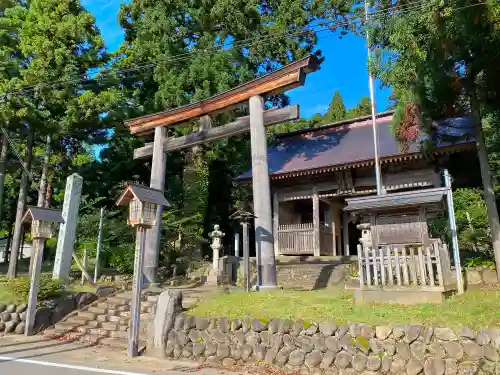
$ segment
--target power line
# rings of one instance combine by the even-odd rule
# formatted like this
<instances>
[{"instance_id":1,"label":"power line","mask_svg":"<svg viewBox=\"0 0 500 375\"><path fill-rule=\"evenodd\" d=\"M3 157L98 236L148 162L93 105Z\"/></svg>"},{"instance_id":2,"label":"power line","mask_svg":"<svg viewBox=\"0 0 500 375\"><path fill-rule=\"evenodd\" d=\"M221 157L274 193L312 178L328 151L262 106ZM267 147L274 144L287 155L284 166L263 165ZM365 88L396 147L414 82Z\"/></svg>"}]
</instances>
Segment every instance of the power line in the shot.
<instances>
[{"instance_id":1,"label":"power line","mask_svg":"<svg viewBox=\"0 0 500 375\"><path fill-rule=\"evenodd\" d=\"M1 130L5 136L12 150L17 158L21 164L22 167L27 174L31 182L34 182L34 178L32 174L28 169L26 164L22 159L15 146L13 141L11 139L4 127L0 125Z\"/></svg>"},{"instance_id":2,"label":"power line","mask_svg":"<svg viewBox=\"0 0 500 375\"><path fill-rule=\"evenodd\" d=\"M212 55L219 52L227 52L236 48L249 48L256 45L255 43L271 42L280 38L292 38L309 33L318 33L327 31L331 31L339 26L362 25L366 22L358 18L357 20L344 21L334 20L307 27L299 31L275 35L265 36L258 38L249 38L238 41L232 44L231 47L225 48L223 46L209 50L200 50L185 52L162 61L162 63L175 63L188 60L194 56L201 56ZM27 86L17 91L0 94L4 98L9 95L16 96L21 96L39 88L50 88L58 85L79 83L87 81L96 81L96 79L92 79L85 76L71 80L64 80L56 81L46 85L42 83L38 85ZM380 18L385 15L401 9L402 11L392 15L397 16L419 9L424 9L430 5L424 0L417 5L409 4L392 7L387 7L380 11L369 14L370 20ZM141 65L137 65L133 67L109 71L107 73L99 74L99 78L116 76L120 74L135 72L157 67L159 63L149 63ZM486 4L486 2L455 8L451 8L452 12L481 5ZM131 75L130 78L138 75ZM456 0L452 4L458 1Z\"/></svg>"},{"instance_id":3,"label":"power line","mask_svg":"<svg viewBox=\"0 0 500 375\"><path fill-rule=\"evenodd\" d=\"M194 55L211 55L218 52L226 52L236 48L240 48L251 47L256 42L272 41L278 38L285 38L296 37L304 34L313 32L317 34L321 32L330 31L339 26L362 25L366 22L358 18L357 20L345 21L334 20L336 21L321 22L319 25L313 25L296 32L288 33L284 33L281 35L265 36L258 38L249 38L238 41L232 44L231 47L224 49L222 45L219 50L199 50L186 52L172 57L162 62L167 63L172 63L184 61L189 59ZM421 0L410 4L385 8L367 15L369 20L380 18L386 14L401 15L419 9L424 9L430 5L425 0ZM138 65L134 67L121 69L103 74L99 74L99 78L147 69L158 66L158 63L146 63L148 64ZM4 127L0 125L0 128L5 135L14 153L32 182L34 181L34 177L25 164ZM95 79L90 79L85 76L77 79L64 81L64 80L53 82L45 87L49 88L61 84L69 84L78 83L86 81L95 81ZM2 96L24 94L36 90L39 86L31 85L19 90L1 95ZM451 9L452 12L477 6L487 4L487 1ZM402 10L401 12L394 14L396 10ZM459 0L455 0L450 4L454 4ZM325 27L332 24L333 26Z\"/></svg>"},{"instance_id":4,"label":"power line","mask_svg":"<svg viewBox=\"0 0 500 375\"><path fill-rule=\"evenodd\" d=\"M231 47L226 48L222 45L221 47L211 49L190 51L176 55L162 61L162 63L172 63L181 62L189 59L194 55L210 55L220 52L226 52L238 48L253 47L257 43L269 42L281 38L294 38L306 34L327 31L331 31L335 28L342 26L357 25L362 25L366 22L358 18L359 19L347 21L334 20L306 27L301 30L294 32L286 32L281 34L249 38L237 41L231 44ZM34 91L38 88L50 88L57 85L81 83L87 81L96 81L96 79L89 78L86 76L69 80L59 80L46 85L42 83L37 85L26 86L19 90L5 93L1 96L13 95L14 96ZM419 0L420 5L410 4L384 8L385 9L370 14L370 19L375 19L384 15L389 14L399 9L403 10L396 15L400 15L419 8L425 8L429 6L425 0ZM97 75L100 78L152 68L158 66L158 63L147 63L142 65L137 65L134 67L120 69L101 74ZM485 3L470 5L468 7L480 5Z\"/></svg>"}]
</instances>

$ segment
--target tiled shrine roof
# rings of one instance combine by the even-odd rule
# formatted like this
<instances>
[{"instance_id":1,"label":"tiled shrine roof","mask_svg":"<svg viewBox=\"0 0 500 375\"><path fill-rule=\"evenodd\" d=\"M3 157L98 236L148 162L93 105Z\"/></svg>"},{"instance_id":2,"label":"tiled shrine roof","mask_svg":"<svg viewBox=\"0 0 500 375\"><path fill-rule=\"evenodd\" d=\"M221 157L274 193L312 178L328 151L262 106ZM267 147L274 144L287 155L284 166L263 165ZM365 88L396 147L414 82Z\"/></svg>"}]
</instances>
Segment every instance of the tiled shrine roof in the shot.
<instances>
[{"instance_id":1,"label":"tiled shrine roof","mask_svg":"<svg viewBox=\"0 0 500 375\"><path fill-rule=\"evenodd\" d=\"M272 179L283 178L363 166L373 164L374 160L373 134L371 116L359 118L317 128L279 135L276 144L268 149L269 172ZM421 146L423 139L429 139L436 146L433 152L440 153L467 149L475 146L474 132L471 119L467 117L451 118L434 124L436 130L432 138L422 134L403 152L391 130L392 113L383 113L378 115L377 120L380 159L382 163L395 162L414 157L420 157ZM251 179L251 170L236 178L239 180L246 180Z\"/></svg>"}]
</instances>

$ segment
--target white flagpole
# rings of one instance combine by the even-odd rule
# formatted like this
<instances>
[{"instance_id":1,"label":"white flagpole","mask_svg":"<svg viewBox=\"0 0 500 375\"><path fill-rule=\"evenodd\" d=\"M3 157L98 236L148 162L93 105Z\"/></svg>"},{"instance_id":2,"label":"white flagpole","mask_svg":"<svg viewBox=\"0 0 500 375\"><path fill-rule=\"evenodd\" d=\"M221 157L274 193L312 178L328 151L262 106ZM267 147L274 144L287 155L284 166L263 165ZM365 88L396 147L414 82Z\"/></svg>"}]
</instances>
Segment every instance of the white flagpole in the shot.
<instances>
[{"instance_id":1,"label":"white flagpole","mask_svg":"<svg viewBox=\"0 0 500 375\"><path fill-rule=\"evenodd\" d=\"M371 104L373 136L374 148L375 174L376 179L377 195L381 195L385 194L382 184L381 170L380 169L379 153L378 136L376 122L376 110L375 97L373 83L373 78L369 70L368 72L369 78L369 84ZM368 4L368 0L365 0L365 7L366 35L368 55L368 64L371 60L371 54L369 38L368 27L368 15L369 11Z\"/></svg>"}]
</instances>

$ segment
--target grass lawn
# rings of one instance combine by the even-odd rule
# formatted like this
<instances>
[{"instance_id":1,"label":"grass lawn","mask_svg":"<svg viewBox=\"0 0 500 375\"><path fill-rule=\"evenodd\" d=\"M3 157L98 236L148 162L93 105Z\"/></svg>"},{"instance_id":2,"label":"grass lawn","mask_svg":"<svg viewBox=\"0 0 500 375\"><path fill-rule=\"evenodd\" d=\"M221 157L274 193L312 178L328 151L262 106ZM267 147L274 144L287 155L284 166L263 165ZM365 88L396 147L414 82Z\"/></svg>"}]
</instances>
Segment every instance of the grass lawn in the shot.
<instances>
[{"instance_id":1,"label":"grass lawn","mask_svg":"<svg viewBox=\"0 0 500 375\"><path fill-rule=\"evenodd\" d=\"M487 327L500 327L500 290L471 290L460 296L454 296L441 305L427 304L416 305L372 304L361 306L354 306L353 292L339 289L324 289L313 291L298 291L278 290L266 292L254 292L250 293L238 292L217 294L203 301L188 314L197 316L239 318L247 316L258 318L285 318L296 320L300 319L312 322L320 322L324 320L332 320L340 324L355 322L366 323L374 325L392 323L434 324L438 326L443 326L456 328L467 326L474 328Z\"/></svg>"},{"instance_id":2,"label":"grass lawn","mask_svg":"<svg viewBox=\"0 0 500 375\"><path fill-rule=\"evenodd\" d=\"M27 301L22 297L18 295L11 289L5 285L4 284L0 284L0 302L6 304L17 304L26 303Z\"/></svg>"}]
</instances>

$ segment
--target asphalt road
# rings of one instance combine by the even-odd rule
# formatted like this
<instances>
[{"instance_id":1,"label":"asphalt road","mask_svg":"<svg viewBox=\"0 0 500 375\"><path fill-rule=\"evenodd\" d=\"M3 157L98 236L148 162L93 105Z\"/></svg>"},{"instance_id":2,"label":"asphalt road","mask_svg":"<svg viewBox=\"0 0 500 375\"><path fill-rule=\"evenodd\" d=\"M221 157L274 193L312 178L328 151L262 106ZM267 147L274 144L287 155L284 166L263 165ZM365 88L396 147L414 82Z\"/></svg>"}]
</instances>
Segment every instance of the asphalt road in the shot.
<instances>
[{"instance_id":1,"label":"asphalt road","mask_svg":"<svg viewBox=\"0 0 500 375\"><path fill-rule=\"evenodd\" d=\"M140 373L119 371L107 369L97 369L89 367L77 366L57 363L55 362L49 362L33 361L28 363L17 360L10 360L0 359L0 373L8 375L34 374L39 375L95 375L100 374L129 375L138 375L153 374L148 372ZM158 374L181 374L174 372L165 372L163 373L155 373Z\"/></svg>"},{"instance_id":2,"label":"asphalt road","mask_svg":"<svg viewBox=\"0 0 500 375\"><path fill-rule=\"evenodd\" d=\"M54 341L35 336L27 338L23 336L9 335L0 338L0 375L98 375L184 375L218 375L236 375L238 374L212 369L197 369L193 363L174 362L155 358L141 357L131 359L127 357L125 351L102 347L87 346L80 344Z\"/></svg>"}]
</instances>

